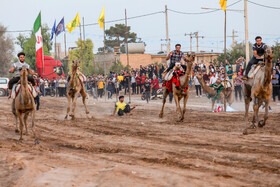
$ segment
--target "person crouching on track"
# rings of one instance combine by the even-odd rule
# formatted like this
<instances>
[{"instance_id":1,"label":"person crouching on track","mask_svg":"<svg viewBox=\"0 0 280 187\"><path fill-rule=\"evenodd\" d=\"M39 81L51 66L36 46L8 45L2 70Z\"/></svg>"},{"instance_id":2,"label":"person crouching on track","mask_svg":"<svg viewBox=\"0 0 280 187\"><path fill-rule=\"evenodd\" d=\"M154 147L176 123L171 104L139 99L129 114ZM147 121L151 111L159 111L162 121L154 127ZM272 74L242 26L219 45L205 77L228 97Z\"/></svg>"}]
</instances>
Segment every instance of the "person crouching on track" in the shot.
<instances>
[{"instance_id":1,"label":"person crouching on track","mask_svg":"<svg viewBox=\"0 0 280 187\"><path fill-rule=\"evenodd\" d=\"M9 73L14 73L15 71L15 76L11 79L10 80L8 84L9 91L9 95L8 99L12 97L11 96L13 85L17 83L20 79L20 72L23 67L27 67L25 68L27 69L29 74L38 76L36 72L35 74L30 68L29 63L28 65L25 61L25 53L23 52L19 52L17 56L18 56L19 60L18 62L14 63L12 68L9 71ZM34 88L35 90L36 88L36 86L34 78L32 76L28 76L28 82L31 82Z\"/></svg>"},{"instance_id":2,"label":"person crouching on track","mask_svg":"<svg viewBox=\"0 0 280 187\"><path fill-rule=\"evenodd\" d=\"M119 103L118 101L115 105L115 108L113 114L111 115L115 115L117 112L118 116L128 115L135 107L130 108L130 106L124 102L124 96L119 96Z\"/></svg>"}]
</instances>

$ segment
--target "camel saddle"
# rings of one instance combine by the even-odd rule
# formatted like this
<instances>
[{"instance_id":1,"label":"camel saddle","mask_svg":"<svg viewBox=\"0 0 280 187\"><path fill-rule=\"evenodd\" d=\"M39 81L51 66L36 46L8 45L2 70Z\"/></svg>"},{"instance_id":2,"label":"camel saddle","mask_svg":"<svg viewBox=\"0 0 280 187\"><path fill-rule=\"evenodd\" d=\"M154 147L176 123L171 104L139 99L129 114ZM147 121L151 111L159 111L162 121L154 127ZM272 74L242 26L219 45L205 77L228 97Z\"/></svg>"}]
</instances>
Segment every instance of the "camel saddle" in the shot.
<instances>
[{"instance_id":1,"label":"camel saddle","mask_svg":"<svg viewBox=\"0 0 280 187\"><path fill-rule=\"evenodd\" d=\"M254 78L257 73L261 68L263 64L263 63L261 60L259 63L255 65L256 64L252 65L251 69L248 74L248 78L252 79L253 78Z\"/></svg>"},{"instance_id":2,"label":"camel saddle","mask_svg":"<svg viewBox=\"0 0 280 187\"><path fill-rule=\"evenodd\" d=\"M16 98L21 88L21 84L19 83L15 84L14 83L12 90L11 98L14 99ZM34 98L37 96L37 92L36 91L30 82L28 85L28 89L31 94Z\"/></svg>"},{"instance_id":3,"label":"camel saddle","mask_svg":"<svg viewBox=\"0 0 280 187\"><path fill-rule=\"evenodd\" d=\"M188 90L188 86L185 88L181 88L180 83L179 77L185 75L185 72L183 70L179 69L173 69L168 72L168 73L165 77L168 77L168 81L164 81L163 85L162 86L167 88L169 92L172 92L172 83L174 83L177 89L181 89L183 91L181 92L186 92ZM172 73L173 74L169 74L171 71Z\"/></svg>"}]
</instances>

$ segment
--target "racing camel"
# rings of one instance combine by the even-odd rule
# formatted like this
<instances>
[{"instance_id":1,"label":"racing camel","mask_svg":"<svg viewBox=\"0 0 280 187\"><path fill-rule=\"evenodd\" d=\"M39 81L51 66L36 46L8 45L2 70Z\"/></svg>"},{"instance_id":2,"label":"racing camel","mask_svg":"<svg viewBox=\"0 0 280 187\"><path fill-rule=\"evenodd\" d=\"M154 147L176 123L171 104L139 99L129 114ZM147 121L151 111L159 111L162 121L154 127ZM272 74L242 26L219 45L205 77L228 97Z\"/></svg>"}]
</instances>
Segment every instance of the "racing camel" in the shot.
<instances>
[{"instance_id":1,"label":"racing camel","mask_svg":"<svg viewBox=\"0 0 280 187\"><path fill-rule=\"evenodd\" d=\"M243 132L244 136L248 134L247 128L248 118L248 113L250 102L253 100L254 105L253 106L254 111L252 123L251 128L256 128L255 123L257 122L258 126L261 127L265 126L266 122L268 118L268 113L272 92L272 86L271 79L272 69L273 49L269 47L266 51L265 58L265 66L259 65L255 66L255 69L253 66L248 76L249 77L253 77L244 81L243 91L245 100L245 124ZM264 119L260 121L258 116L259 108L262 104L264 101L265 103L265 110ZM257 73L255 70L258 69ZM255 75L251 76L255 73Z\"/></svg>"},{"instance_id":2,"label":"racing camel","mask_svg":"<svg viewBox=\"0 0 280 187\"><path fill-rule=\"evenodd\" d=\"M186 111L186 105L189 95L189 90L188 88L185 92L185 89L188 85L191 75L192 70L192 66L195 59L195 53L191 53L190 55L188 52L186 56L187 66L186 74L182 76L179 77L179 81L180 83L179 90L173 82L172 85L172 90L173 94L176 104L176 110L178 117L177 122L182 122L184 119L184 115ZM169 93L167 86L164 86L163 89L163 103L161 111L159 115L160 118L162 118L164 113L164 108L166 101L166 99ZM184 99L184 107L182 112L180 105L180 101L183 97Z\"/></svg>"},{"instance_id":3,"label":"racing camel","mask_svg":"<svg viewBox=\"0 0 280 187\"><path fill-rule=\"evenodd\" d=\"M81 94L83 102L84 105L86 110L86 114L89 114L89 112L85 101L87 96L86 92L85 91L85 87L83 82L86 81L84 77L81 72L80 73L78 69L79 65L79 62L76 60L72 62L72 72L70 80L68 84L67 85L67 98L68 102L67 113L65 117L66 120L68 116L69 115L74 121L75 117L74 112L75 112L76 102L79 95L80 94ZM70 108L71 106L72 110L71 114L68 113L70 113ZM72 102L71 101L72 98Z\"/></svg>"},{"instance_id":4,"label":"racing camel","mask_svg":"<svg viewBox=\"0 0 280 187\"><path fill-rule=\"evenodd\" d=\"M16 125L15 133L19 132L18 129L17 122L17 118L19 118L20 124L20 137L19 141L22 142L23 140L22 136L23 134L23 124L25 127L26 131L26 135L28 134L27 125L27 120L30 113L31 115L32 120L32 124L31 128L35 139L35 144L39 144L34 128L35 112L35 103L34 98L30 91L31 87L33 86L28 87L28 70L24 66L20 72L20 87L17 95L13 101L12 104L12 111L15 117L15 127Z\"/></svg>"},{"instance_id":5,"label":"racing camel","mask_svg":"<svg viewBox=\"0 0 280 187\"><path fill-rule=\"evenodd\" d=\"M228 105L231 106L234 100L233 96L233 92L231 88L230 89L228 88L224 89L220 92L220 96L221 97L217 98L217 91L213 88L206 85L205 81L204 81L201 73L199 72L197 72L196 75L197 78L204 91L207 93L212 101L212 112L214 109L214 105L217 100L217 102L220 101L224 104L224 108L226 108L226 103L224 103L224 97L226 97L226 102L230 104Z\"/></svg>"}]
</instances>

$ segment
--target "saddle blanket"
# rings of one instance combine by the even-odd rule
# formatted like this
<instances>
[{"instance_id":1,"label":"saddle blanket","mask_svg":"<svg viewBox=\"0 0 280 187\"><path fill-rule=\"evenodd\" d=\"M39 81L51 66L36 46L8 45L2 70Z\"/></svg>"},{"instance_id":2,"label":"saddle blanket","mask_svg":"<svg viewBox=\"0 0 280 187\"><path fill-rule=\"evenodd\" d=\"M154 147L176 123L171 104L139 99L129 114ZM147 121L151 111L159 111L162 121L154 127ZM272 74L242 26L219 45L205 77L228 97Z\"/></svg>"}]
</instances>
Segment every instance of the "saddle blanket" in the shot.
<instances>
[{"instance_id":1,"label":"saddle blanket","mask_svg":"<svg viewBox=\"0 0 280 187\"><path fill-rule=\"evenodd\" d=\"M21 86L20 84L15 84L14 86L13 84L12 95L11 93L11 98L14 99L16 98L20 90ZM37 92L36 91L32 85L28 84L28 89L31 94L34 98L37 96Z\"/></svg>"}]
</instances>

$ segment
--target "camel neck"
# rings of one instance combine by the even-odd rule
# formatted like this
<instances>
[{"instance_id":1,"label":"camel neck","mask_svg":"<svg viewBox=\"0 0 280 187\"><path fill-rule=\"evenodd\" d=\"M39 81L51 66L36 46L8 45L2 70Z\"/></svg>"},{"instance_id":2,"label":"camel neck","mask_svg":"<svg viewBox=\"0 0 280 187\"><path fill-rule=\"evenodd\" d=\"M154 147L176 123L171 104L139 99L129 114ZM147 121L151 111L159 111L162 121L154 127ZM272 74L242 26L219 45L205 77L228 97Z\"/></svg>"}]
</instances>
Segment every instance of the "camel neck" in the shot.
<instances>
[{"instance_id":1,"label":"camel neck","mask_svg":"<svg viewBox=\"0 0 280 187\"><path fill-rule=\"evenodd\" d=\"M270 58L266 60L265 65L266 63L265 67L265 71L264 86L265 88L269 86L271 83L272 67L272 58L271 60Z\"/></svg>"}]
</instances>

